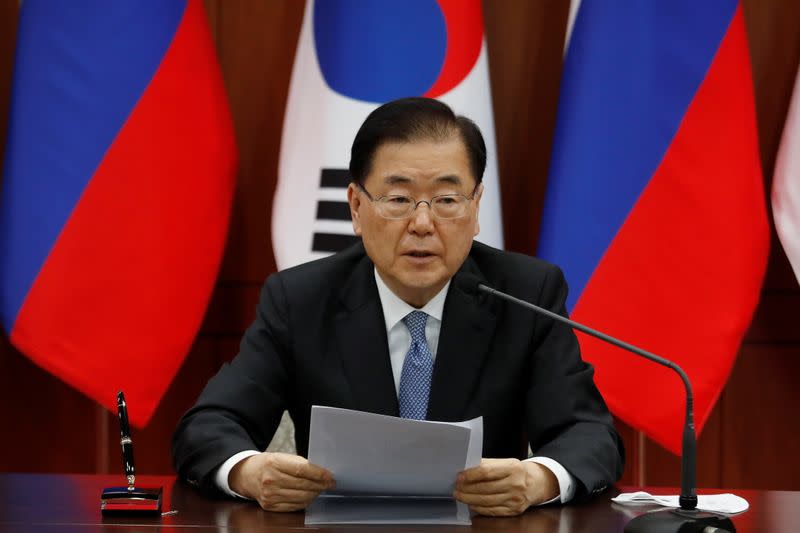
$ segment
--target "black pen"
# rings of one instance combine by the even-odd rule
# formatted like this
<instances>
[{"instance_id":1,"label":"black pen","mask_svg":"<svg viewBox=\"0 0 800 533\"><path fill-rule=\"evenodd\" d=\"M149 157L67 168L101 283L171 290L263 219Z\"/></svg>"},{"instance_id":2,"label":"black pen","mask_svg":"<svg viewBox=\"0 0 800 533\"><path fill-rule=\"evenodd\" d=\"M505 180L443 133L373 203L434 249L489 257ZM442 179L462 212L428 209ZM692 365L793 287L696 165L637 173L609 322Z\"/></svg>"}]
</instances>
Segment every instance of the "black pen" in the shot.
<instances>
[{"instance_id":1,"label":"black pen","mask_svg":"<svg viewBox=\"0 0 800 533\"><path fill-rule=\"evenodd\" d=\"M128 490L133 490L135 482L135 474L133 450L133 445L131 437L126 404L124 394L120 391L117 397L118 416L120 425L120 442L122 449L122 456L126 478L128 483Z\"/></svg>"}]
</instances>

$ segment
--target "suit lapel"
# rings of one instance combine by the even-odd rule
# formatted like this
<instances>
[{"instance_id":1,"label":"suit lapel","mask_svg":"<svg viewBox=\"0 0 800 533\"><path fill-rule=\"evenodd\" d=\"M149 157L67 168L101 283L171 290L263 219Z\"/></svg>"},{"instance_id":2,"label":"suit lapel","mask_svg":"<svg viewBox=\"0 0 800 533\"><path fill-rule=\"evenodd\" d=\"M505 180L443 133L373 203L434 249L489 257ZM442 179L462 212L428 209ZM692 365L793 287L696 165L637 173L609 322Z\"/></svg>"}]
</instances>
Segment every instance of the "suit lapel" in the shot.
<instances>
[{"instance_id":1,"label":"suit lapel","mask_svg":"<svg viewBox=\"0 0 800 533\"><path fill-rule=\"evenodd\" d=\"M341 351L344 372L353 392L357 408L362 411L398 416L399 411L389 353L385 321L374 277L373 263L366 257L358 264L340 293L341 309L335 318L337 343Z\"/></svg>"},{"instance_id":2,"label":"suit lapel","mask_svg":"<svg viewBox=\"0 0 800 533\"><path fill-rule=\"evenodd\" d=\"M494 309L486 301L485 295L471 295L464 292L451 282L444 308L442 324L433 375L428 410L428 419L448 421L462 420L464 410L467 406L476 386L494 334L496 319ZM485 282L484 277L473 260L469 256L460 270L479 276Z\"/></svg>"}]
</instances>

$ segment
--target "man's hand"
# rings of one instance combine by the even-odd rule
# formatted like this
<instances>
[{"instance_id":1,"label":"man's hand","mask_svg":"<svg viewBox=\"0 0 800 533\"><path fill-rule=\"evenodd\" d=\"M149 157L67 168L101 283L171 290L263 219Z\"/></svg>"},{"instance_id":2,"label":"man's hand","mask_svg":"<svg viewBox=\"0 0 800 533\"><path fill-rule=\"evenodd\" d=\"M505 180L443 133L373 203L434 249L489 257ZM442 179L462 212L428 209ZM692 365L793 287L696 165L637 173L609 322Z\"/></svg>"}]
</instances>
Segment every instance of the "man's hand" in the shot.
<instances>
[{"instance_id":1,"label":"man's hand","mask_svg":"<svg viewBox=\"0 0 800 533\"><path fill-rule=\"evenodd\" d=\"M530 506L551 500L559 494L558 480L549 469L537 463L528 461L523 462L516 459L482 459L481 465L461 472L457 478L454 498L469 505L472 510L478 514L492 516L514 516L522 513Z\"/></svg>"},{"instance_id":2,"label":"man's hand","mask_svg":"<svg viewBox=\"0 0 800 533\"><path fill-rule=\"evenodd\" d=\"M290 454L265 452L247 458L235 465L229 475L229 487L236 493L256 500L263 509L271 511L294 511L306 508L320 492L334 487L335 483L330 472L309 462L303 457Z\"/></svg>"}]
</instances>

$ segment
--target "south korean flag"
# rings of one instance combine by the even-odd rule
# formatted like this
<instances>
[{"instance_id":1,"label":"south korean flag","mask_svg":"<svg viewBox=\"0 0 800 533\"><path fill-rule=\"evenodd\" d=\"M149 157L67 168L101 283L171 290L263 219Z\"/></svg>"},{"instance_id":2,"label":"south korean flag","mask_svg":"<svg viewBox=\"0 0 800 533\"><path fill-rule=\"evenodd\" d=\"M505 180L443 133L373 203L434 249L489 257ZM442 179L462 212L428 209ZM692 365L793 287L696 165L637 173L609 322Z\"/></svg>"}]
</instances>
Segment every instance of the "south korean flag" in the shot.
<instances>
[{"instance_id":1,"label":"south korean flag","mask_svg":"<svg viewBox=\"0 0 800 533\"><path fill-rule=\"evenodd\" d=\"M458 114L474 119L484 135L487 147L487 167L483 181L485 189L481 202L479 241L499 248L503 246L495 138L481 4L479 0L433 0L365 2L356 0L308 0L295 61L283 129L278 182L273 204L272 241L278 268L283 269L337 252L358 240L353 232L346 192L349 181L348 167L351 143L358 129L369 113L379 105L397 98L416 95L439 98Z\"/></svg>"}]
</instances>

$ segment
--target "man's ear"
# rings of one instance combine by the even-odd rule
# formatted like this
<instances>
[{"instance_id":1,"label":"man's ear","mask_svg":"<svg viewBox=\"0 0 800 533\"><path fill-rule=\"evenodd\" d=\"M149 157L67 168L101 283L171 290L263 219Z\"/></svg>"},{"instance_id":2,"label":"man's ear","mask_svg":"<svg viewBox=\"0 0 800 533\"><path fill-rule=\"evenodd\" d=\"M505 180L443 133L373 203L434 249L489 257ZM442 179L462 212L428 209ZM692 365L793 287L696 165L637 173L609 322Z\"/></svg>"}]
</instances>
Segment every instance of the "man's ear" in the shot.
<instances>
[{"instance_id":1,"label":"man's ear","mask_svg":"<svg viewBox=\"0 0 800 533\"><path fill-rule=\"evenodd\" d=\"M348 187L347 194L348 201L350 208L352 222L355 235L361 236L361 226L359 214L359 209L362 200L358 190L358 186L352 181Z\"/></svg>"},{"instance_id":2,"label":"man's ear","mask_svg":"<svg viewBox=\"0 0 800 533\"><path fill-rule=\"evenodd\" d=\"M480 231L479 216L479 212L480 202L484 188L483 183L480 183L476 189L473 195L473 201L475 204L475 223L474 232L473 236L477 236Z\"/></svg>"}]
</instances>

